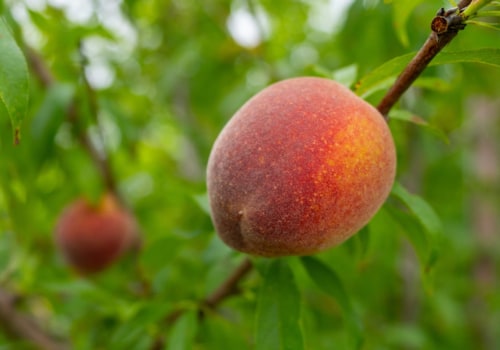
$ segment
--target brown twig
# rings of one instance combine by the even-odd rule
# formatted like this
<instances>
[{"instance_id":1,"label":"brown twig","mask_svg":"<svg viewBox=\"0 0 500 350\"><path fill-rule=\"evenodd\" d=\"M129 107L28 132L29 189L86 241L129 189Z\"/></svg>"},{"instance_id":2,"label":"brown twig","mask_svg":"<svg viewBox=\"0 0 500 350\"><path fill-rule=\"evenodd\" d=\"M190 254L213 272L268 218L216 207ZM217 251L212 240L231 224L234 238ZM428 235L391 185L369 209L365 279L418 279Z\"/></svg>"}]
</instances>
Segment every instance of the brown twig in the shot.
<instances>
[{"instance_id":1,"label":"brown twig","mask_svg":"<svg viewBox=\"0 0 500 350\"><path fill-rule=\"evenodd\" d=\"M46 65L43 59L30 47L26 46L24 49L25 55L29 66L37 79L44 88L48 88L52 86L55 82L54 78L52 74Z\"/></svg>"},{"instance_id":2,"label":"brown twig","mask_svg":"<svg viewBox=\"0 0 500 350\"><path fill-rule=\"evenodd\" d=\"M0 326L8 333L16 337L30 341L40 349L47 350L63 350L70 349L70 345L54 337L46 331L31 318L21 313L16 309L15 296L6 291L0 289ZM87 152L100 172L103 180L107 188L119 198L116 188L115 181L108 159L99 152L91 141L87 133L83 130L78 133L78 139L82 146ZM25 55L31 71L44 89L50 89L57 81L39 54L29 47L25 47ZM67 111L68 119L76 124L80 116L78 106L78 102L75 98Z\"/></svg>"},{"instance_id":3,"label":"brown twig","mask_svg":"<svg viewBox=\"0 0 500 350\"><path fill-rule=\"evenodd\" d=\"M239 290L238 285L243 278L252 270L253 266L249 258L245 258L240 265L238 265L231 275L212 293L200 302L199 311L201 317L207 309L212 310L216 309L218 305L229 297L238 294L240 290ZM171 325L177 321L180 316L184 313L185 309L176 309L165 317L165 325ZM164 348L165 339L162 337L158 337L151 347L151 350L158 350Z\"/></svg>"},{"instance_id":4,"label":"brown twig","mask_svg":"<svg viewBox=\"0 0 500 350\"><path fill-rule=\"evenodd\" d=\"M461 0L458 5L459 10L460 9L463 9L468 6L469 6L472 1L473 0Z\"/></svg>"},{"instance_id":5,"label":"brown twig","mask_svg":"<svg viewBox=\"0 0 500 350\"><path fill-rule=\"evenodd\" d=\"M200 312L207 309L213 310L223 301L229 297L238 294L239 290L238 285L243 278L252 270L253 266L249 258L245 258L245 259L221 285L212 293L200 302ZM165 320L168 325L172 324L182 315L183 311L182 309L178 309L168 315Z\"/></svg>"},{"instance_id":6,"label":"brown twig","mask_svg":"<svg viewBox=\"0 0 500 350\"><path fill-rule=\"evenodd\" d=\"M108 157L97 149L92 142L88 134L83 130L78 132L77 139L93 161L96 167L100 173L106 189L112 193L118 198L120 197L117 191L115 178L113 174L110 162ZM57 81L38 53L29 47L25 47L25 52L29 66L34 75L43 87L47 89L53 86ZM95 94L84 74L84 67L82 67L82 74L89 100L90 110L97 126L97 104ZM78 108L77 101L73 100L67 112L69 120L74 124L78 123L81 116ZM99 128L98 128L101 141L104 139Z\"/></svg>"},{"instance_id":7,"label":"brown twig","mask_svg":"<svg viewBox=\"0 0 500 350\"><path fill-rule=\"evenodd\" d=\"M70 345L58 339L51 335L39 325L36 321L29 317L20 313L15 307L16 301L16 296L0 289L0 323L7 332L12 336L30 341L34 345L38 348L44 350L66 350L70 349Z\"/></svg>"},{"instance_id":8,"label":"brown twig","mask_svg":"<svg viewBox=\"0 0 500 350\"><path fill-rule=\"evenodd\" d=\"M445 11L441 9L431 23L432 32L422 47L399 76L396 81L383 98L377 107L380 113L388 120L388 114L391 109L404 93L424 70L435 56L457 35L459 31L465 27L464 19L459 13L472 2L469 0L465 0L458 3L458 8Z\"/></svg>"},{"instance_id":9,"label":"brown twig","mask_svg":"<svg viewBox=\"0 0 500 350\"><path fill-rule=\"evenodd\" d=\"M224 282L224 283L203 301L203 305L211 309L213 309L222 301L229 297L238 293L239 292L238 285L241 279L247 275L251 271L253 266L250 259L246 258Z\"/></svg>"}]
</instances>

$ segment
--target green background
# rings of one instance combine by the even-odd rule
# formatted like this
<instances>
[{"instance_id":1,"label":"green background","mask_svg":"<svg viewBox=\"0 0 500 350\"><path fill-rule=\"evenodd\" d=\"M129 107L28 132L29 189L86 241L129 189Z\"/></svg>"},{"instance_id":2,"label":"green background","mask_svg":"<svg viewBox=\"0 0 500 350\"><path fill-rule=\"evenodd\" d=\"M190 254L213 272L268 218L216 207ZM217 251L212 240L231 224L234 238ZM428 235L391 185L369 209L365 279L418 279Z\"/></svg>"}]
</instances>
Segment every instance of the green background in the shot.
<instances>
[{"instance_id":1,"label":"green background","mask_svg":"<svg viewBox=\"0 0 500 350\"><path fill-rule=\"evenodd\" d=\"M429 24L439 7L450 4L433 1L357 1L339 16L327 1L219 0L88 1L78 9L43 1L0 1L3 16L26 57L39 59L50 72L51 81L43 81L30 64L29 87L18 91L29 96L28 110L21 126L21 144L13 147L11 123L4 105L0 105L0 290L20 297L15 310L34 319L46 332L64 340L77 349L355 349L498 349L500 345L499 237L500 199L500 68L471 62L431 66L400 101L390 122L398 152L398 184L384 207L364 230L344 244L310 259L252 260L256 267L241 283L239 292L199 317L198 302L213 292L245 257L221 244L214 231L207 209L204 178L207 159L214 139L233 113L252 95L275 81L295 76L317 75L336 79L354 89L357 81L392 58L418 50L429 34ZM105 188L101 172L78 139L85 134L96 148L108 156L116 187L139 220L144 244L138 255L128 255L101 274L84 279L67 267L53 243L53 227L62 208L80 195L96 201ZM458 51L498 47L500 33L470 24L445 50ZM257 38L251 47L240 45L227 23L251 22ZM32 349L30 343L0 330L0 349ZM364 98L376 105L392 81L388 75L377 77L378 88ZM175 309L184 312L174 323L166 319ZM4 91L13 87L2 81Z\"/></svg>"}]
</instances>

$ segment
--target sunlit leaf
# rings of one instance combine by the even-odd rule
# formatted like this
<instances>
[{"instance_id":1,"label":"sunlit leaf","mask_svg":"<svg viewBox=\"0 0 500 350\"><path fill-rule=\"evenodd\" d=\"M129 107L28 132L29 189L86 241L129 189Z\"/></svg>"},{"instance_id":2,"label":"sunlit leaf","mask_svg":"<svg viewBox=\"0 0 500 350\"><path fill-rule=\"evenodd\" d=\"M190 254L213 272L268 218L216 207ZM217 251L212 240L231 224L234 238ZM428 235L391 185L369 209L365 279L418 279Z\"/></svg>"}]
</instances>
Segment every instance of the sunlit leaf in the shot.
<instances>
[{"instance_id":1,"label":"sunlit leaf","mask_svg":"<svg viewBox=\"0 0 500 350\"><path fill-rule=\"evenodd\" d=\"M451 83L447 81L442 78L434 77L420 77L415 81L414 86L415 86L423 88L430 90L441 92L445 92L450 91L453 87Z\"/></svg>"},{"instance_id":2,"label":"sunlit leaf","mask_svg":"<svg viewBox=\"0 0 500 350\"><path fill-rule=\"evenodd\" d=\"M335 81L348 87L350 87L355 83L358 73L358 66L355 64L351 64L351 65L335 70L332 77Z\"/></svg>"},{"instance_id":3,"label":"sunlit leaf","mask_svg":"<svg viewBox=\"0 0 500 350\"><path fill-rule=\"evenodd\" d=\"M482 11L478 12L477 16L480 17L500 17L500 11L496 10L484 10L486 11Z\"/></svg>"},{"instance_id":4,"label":"sunlit leaf","mask_svg":"<svg viewBox=\"0 0 500 350\"><path fill-rule=\"evenodd\" d=\"M291 270L285 259L277 259L270 262L263 276L263 280L259 294L257 307L256 324L256 349L263 350L297 350L304 349L304 343L301 325L301 298Z\"/></svg>"},{"instance_id":5,"label":"sunlit leaf","mask_svg":"<svg viewBox=\"0 0 500 350\"><path fill-rule=\"evenodd\" d=\"M500 27L497 25L482 21L478 21L470 20L465 23L469 24L478 25L478 26L493 30L500 31Z\"/></svg>"},{"instance_id":6,"label":"sunlit leaf","mask_svg":"<svg viewBox=\"0 0 500 350\"><path fill-rule=\"evenodd\" d=\"M358 95L365 97L378 90L380 85L384 84L388 80L398 75L406 66L415 55L415 53L410 53L394 58L375 69L369 73L356 84L355 91ZM453 52L442 52L432 61L429 66L433 66L442 64L459 63L464 62L485 64L500 67L500 49L489 48L483 49Z\"/></svg>"},{"instance_id":7,"label":"sunlit leaf","mask_svg":"<svg viewBox=\"0 0 500 350\"><path fill-rule=\"evenodd\" d=\"M28 84L28 70L26 61L23 54L12 35L4 19L0 17L0 101L4 106L10 119L13 130L14 142L17 143L20 141L20 130L22 122L27 113L29 93Z\"/></svg>"}]
</instances>

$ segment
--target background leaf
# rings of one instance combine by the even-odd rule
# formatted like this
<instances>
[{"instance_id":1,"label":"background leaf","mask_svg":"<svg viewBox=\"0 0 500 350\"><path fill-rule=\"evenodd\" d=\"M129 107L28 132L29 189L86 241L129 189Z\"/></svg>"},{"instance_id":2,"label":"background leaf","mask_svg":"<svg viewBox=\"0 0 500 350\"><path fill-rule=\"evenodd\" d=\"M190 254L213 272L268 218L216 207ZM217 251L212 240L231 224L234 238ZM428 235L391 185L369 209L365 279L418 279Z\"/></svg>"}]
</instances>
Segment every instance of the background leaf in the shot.
<instances>
[{"instance_id":1,"label":"background leaf","mask_svg":"<svg viewBox=\"0 0 500 350\"><path fill-rule=\"evenodd\" d=\"M398 1L399 15L389 1L286 1L264 0L89 1L80 9L74 1L0 1L6 21L19 47L25 49L31 79L21 147L12 147L12 128L7 106L0 102L0 287L19 297L14 307L56 339L66 339L74 349L149 350L160 344L207 350L231 349L256 350L257 310L263 322L266 315L259 305L263 282L276 300L291 298L298 305L288 308L303 349L354 349L359 320L364 349L500 349L500 297L496 272L500 263L498 174L500 70L495 60L499 44L498 32L470 24L445 48L449 52L470 52L453 58L442 52L436 59L480 61L492 64L435 64L405 94L389 125L396 145L398 160L397 181L410 185L433 210L416 215L406 202L393 193L368 226L348 241L314 258L324 265L314 271L324 278L311 278L300 258L283 259L294 277L279 284L264 278L273 259L252 258L255 271L246 275L215 310L203 310L203 318L197 315L199 303L216 291L246 256L231 249L215 234L206 199L206 165L213 142L229 119L249 98L273 82L295 76L320 75L351 86L359 80L369 103L376 104L413 54L378 76L377 67L419 48L429 35L429 23L440 6L454 7L451 2L424 1L410 12L413 1ZM119 193L140 225L143 244L136 255L125 257L98 276L85 278L69 269L53 241L54 226L63 207L83 194L97 198L104 188L99 166L81 141L86 134L109 165ZM2 330L10 318L0 321L0 348L29 349L30 345ZM443 228L436 243L423 222L437 215ZM192 314L177 324L165 322L171 312L180 309ZM337 290L342 288L356 315L351 322ZM408 34L409 48L401 44L402 30ZM445 134L449 142L443 142L429 126ZM84 89L82 67L92 90ZM251 46L242 42L241 34L254 40ZM104 136L104 144L96 136L99 128ZM8 57L2 48L0 61ZM395 32L394 22L402 26ZM271 319L280 320L278 312Z\"/></svg>"},{"instance_id":2,"label":"background leaf","mask_svg":"<svg viewBox=\"0 0 500 350\"><path fill-rule=\"evenodd\" d=\"M358 350L361 346L363 341L361 323L353 308L351 300L347 292L346 292L340 279L337 275L334 270L316 258L312 257L302 257L301 261L309 276L319 288L334 298L341 306L345 316L346 321L354 340L353 348Z\"/></svg>"},{"instance_id":3,"label":"background leaf","mask_svg":"<svg viewBox=\"0 0 500 350\"><path fill-rule=\"evenodd\" d=\"M442 225L441 221L438 216L434 210L424 199L419 196L410 193L398 182L396 182L393 187L391 194L399 199L407 206L420 222L427 231L431 234L436 237L442 233Z\"/></svg>"},{"instance_id":4,"label":"background leaf","mask_svg":"<svg viewBox=\"0 0 500 350\"><path fill-rule=\"evenodd\" d=\"M392 2L394 14L394 18L393 23L397 35L402 44L406 47L409 47L408 31L406 27L409 18L411 14L419 4L425 2L425 0L393 0Z\"/></svg>"},{"instance_id":5,"label":"background leaf","mask_svg":"<svg viewBox=\"0 0 500 350\"><path fill-rule=\"evenodd\" d=\"M168 346L165 348L168 350L188 350L193 348L193 342L196 335L197 329L197 311L187 311L177 320L168 336Z\"/></svg>"},{"instance_id":6,"label":"background leaf","mask_svg":"<svg viewBox=\"0 0 500 350\"><path fill-rule=\"evenodd\" d=\"M396 109L392 109L389 113L389 118L392 120L400 120L412 123L423 127L438 137L445 142L449 144L449 140L447 136L443 131L436 127L432 125L428 122L422 118L408 111Z\"/></svg>"},{"instance_id":7,"label":"background leaf","mask_svg":"<svg viewBox=\"0 0 500 350\"><path fill-rule=\"evenodd\" d=\"M355 91L358 95L366 97L374 92L384 85L388 80L393 78L401 72L415 55L415 53L410 53L392 59L378 67L363 77L356 85ZM442 52L438 54L429 66L433 66L445 64L458 63L479 63L493 66L500 67L500 49L492 48L484 48L482 49L452 52Z\"/></svg>"},{"instance_id":8,"label":"background leaf","mask_svg":"<svg viewBox=\"0 0 500 350\"><path fill-rule=\"evenodd\" d=\"M278 349L287 350L297 350L304 349L304 343L301 324L301 298L291 270L285 259L277 259L270 262L263 276L263 281L259 293L259 297L257 305L256 322L256 348L264 350Z\"/></svg>"},{"instance_id":9,"label":"background leaf","mask_svg":"<svg viewBox=\"0 0 500 350\"><path fill-rule=\"evenodd\" d=\"M3 17L0 17L0 101L4 106L11 121L15 143L19 143L21 124L27 112L29 92L28 85L28 74L27 65L24 56L13 37Z\"/></svg>"}]
</instances>

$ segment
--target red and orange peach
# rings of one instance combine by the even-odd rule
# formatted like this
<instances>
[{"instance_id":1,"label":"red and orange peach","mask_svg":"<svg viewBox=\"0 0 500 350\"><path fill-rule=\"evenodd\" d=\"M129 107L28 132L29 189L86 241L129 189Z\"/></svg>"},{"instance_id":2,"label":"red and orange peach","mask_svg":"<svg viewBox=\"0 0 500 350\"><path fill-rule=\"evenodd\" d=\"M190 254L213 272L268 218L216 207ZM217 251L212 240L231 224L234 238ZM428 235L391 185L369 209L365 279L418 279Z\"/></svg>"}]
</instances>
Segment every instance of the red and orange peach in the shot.
<instances>
[{"instance_id":1,"label":"red and orange peach","mask_svg":"<svg viewBox=\"0 0 500 350\"><path fill-rule=\"evenodd\" d=\"M69 265L79 272L85 274L97 273L105 269L115 261L138 241L138 232L136 222L130 212L122 208L114 196L110 194L106 194L97 205L93 205L84 199L79 199L70 204L60 215L55 232L55 241Z\"/></svg>"},{"instance_id":2,"label":"red and orange peach","mask_svg":"<svg viewBox=\"0 0 500 350\"><path fill-rule=\"evenodd\" d=\"M368 223L387 198L395 177L396 154L392 136L385 120L377 110L342 85L324 78L303 77L285 80L272 85L251 98L229 121L216 140L209 158L207 172L207 187L213 223L222 240L234 249L251 254L268 257L312 254L340 244Z\"/></svg>"}]
</instances>

